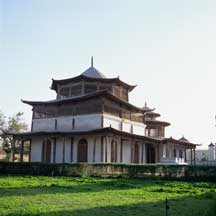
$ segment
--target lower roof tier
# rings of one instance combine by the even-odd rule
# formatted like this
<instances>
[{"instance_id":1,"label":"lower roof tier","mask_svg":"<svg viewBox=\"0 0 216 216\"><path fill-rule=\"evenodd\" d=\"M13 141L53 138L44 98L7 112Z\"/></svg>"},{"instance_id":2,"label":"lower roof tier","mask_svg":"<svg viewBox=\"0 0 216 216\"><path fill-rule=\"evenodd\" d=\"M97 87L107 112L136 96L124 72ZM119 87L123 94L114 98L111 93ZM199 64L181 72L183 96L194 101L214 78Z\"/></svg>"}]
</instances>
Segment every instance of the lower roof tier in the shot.
<instances>
[{"instance_id":1,"label":"lower roof tier","mask_svg":"<svg viewBox=\"0 0 216 216\"><path fill-rule=\"evenodd\" d=\"M100 135L105 136L116 135L123 136L124 138L141 140L146 143L153 144L167 144L171 143L186 146L190 148L195 148L195 147L200 144L194 144L190 142L187 142L178 140L171 138L162 138L160 139L148 137L146 136L138 135L122 131L109 127L106 128L89 130L83 131L85 130L69 131L47 131L31 132L15 133L11 132L5 134L12 135L15 139L28 140L26 139L31 139L35 137L48 136L46 137L64 136L85 135Z\"/></svg>"}]
</instances>

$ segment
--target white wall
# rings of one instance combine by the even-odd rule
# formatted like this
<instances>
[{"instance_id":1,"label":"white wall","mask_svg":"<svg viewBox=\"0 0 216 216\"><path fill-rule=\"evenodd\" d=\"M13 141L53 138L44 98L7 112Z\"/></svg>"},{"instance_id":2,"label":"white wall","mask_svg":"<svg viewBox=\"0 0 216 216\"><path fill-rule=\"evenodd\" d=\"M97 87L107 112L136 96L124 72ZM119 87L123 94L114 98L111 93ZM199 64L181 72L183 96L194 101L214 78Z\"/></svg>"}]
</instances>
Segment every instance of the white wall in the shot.
<instances>
[{"instance_id":1,"label":"white wall","mask_svg":"<svg viewBox=\"0 0 216 216\"><path fill-rule=\"evenodd\" d=\"M92 114L90 115L68 116L52 118L38 119L33 119L33 131L54 131L55 129L55 120L57 120L57 131L72 131L72 123L73 117L75 120L75 126L74 130L88 130L97 128L101 128L101 123L102 125L101 118L102 114Z\"/></svg>"},{"instance_id":2,"label":"white wall","mask_svg":"<svg viewBox=\"0 0 216 216\"><path fill-rule=\"evenodd\" d=\"M108 127L112 126L111 127L116 129L119 130L120 130L121 118L115 117L110 115L104 114L103 117L104 118L103 123L103 127L106 128L104 127Z\"/></svg>"},{"instance_id":3,"label":"white wall","mask_svg":"<svg viewBox=\"0 0 216 216\"><path fill-rule=\"evenodd\" d=\"M131 161L131 143L129 141L125 141L123 142L122 157L122 162L125 163L130 163Z\"/></svg>"},{"instance_id":4,"label":"white wall","mask_svg":"<svg viewBox=\"0 0 216 216\"><path fill-rule=\"evenodd\" d=\"M133 134L142 135L144 136L145 134L145 124L131 121L127 120L122 120L121 118L113 116L107 114L103 114L104 119L104 123L103 127L110 127L111 124L111 127L116 129L121 130L121 121L122 123L122 130L129 133L131 132L131 124L133 127Z\"/></svg>"},{"instance_id":5,"label":"white wall","mask_svg":"<svg viewBox=\"0 0 216 216\"><path fill-rule=\"evenodd\" d=\"M85 135L81 136L74 136L73 139L73 161L71 162L77 162L78 148L78 144L81 139L86 139L88 143L88 162L91 163L93 162L93 149L95 138L95 136L88 135ZM36 161L40 162L41 160L42 145L43 141L46 137L42 138L36 138L36 137L32 139L31 157L31 161L36 162ZM125 163L130 163L131 161L131 142L129 141L125 141L123 142L122 151L122 162ZM63 161L63 148L64 138L57 138L56 141L56 155L55 162L58 163L62 163ZM66 163L70 163L71 157L71 138L66 136L65 141L65 161ZM101 162L101 135L96 136L95 162ZM107 139L107 162L111 162L111 143L113 139L113 136L108 136ZM121 152L120 153L121 147L121 137L115 137L115 141L116 141L118 146L117 149L117 162L120 162ZM139 142L139 161L141 164L142 152L142 142ZM104 136L104 148L103 152L104 156L104 163L106 157L105 155L106 151L105 147L106 142L106 138ZM53 161L53 141L52 139L51 161L52 163ZM144 161L145 164L145 145L144 147L143 155Z\"/></svg>"},{"instance_id":6,"label":"white wall","mask_svg":"<svg viewBox=\"0 0 216 216\"><path fill-rule=\"evenodd\" d=\"M32 139L31 146L31 162L41 162L41 159L42 155L41 157L42 150L42 146L43 138L37 137L36 137Z\"/></svg>"}]
</instances>

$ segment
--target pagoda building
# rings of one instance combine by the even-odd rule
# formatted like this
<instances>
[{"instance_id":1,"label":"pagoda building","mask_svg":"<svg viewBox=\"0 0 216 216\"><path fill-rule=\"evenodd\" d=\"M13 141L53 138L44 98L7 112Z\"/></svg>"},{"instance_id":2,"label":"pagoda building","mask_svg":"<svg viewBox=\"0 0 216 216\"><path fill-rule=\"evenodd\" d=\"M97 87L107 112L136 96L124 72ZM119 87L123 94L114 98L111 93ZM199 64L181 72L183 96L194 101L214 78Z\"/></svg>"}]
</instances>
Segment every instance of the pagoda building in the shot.
<instances>
[{"instance_id":1,"label":"pagoda building","mask_svg":"<svg viewBox=\"0 0 216 216\"><path fill-rule=\"evenodd\" d=\"M92 58L90 67L80 75L72 78L59 80L53 79L51 87L56 93L56 99L47 101L32 101L22 100L23 103L32 106L33 113L31 131L17 134L11 133L16 143L20 143L20 160L23 161L23 146L25 141L30 141L30 148L29 159L31 162L64 163L87 162L92 163L97 162L108 163L112 162L121 163L137 163L141 164L150 163L163 163L184 164L186 161L186 150L191 149L191 160L195 159L195 149L196 145L186 140L176 140L172 138L165 138L165 129L170 123L158 120L159 114L145 104L144 108L137 107L129 102L129 94L136 86L122 81L119 77L115 78L107 78L94 67Z\"/></svg>"}]
</instances>

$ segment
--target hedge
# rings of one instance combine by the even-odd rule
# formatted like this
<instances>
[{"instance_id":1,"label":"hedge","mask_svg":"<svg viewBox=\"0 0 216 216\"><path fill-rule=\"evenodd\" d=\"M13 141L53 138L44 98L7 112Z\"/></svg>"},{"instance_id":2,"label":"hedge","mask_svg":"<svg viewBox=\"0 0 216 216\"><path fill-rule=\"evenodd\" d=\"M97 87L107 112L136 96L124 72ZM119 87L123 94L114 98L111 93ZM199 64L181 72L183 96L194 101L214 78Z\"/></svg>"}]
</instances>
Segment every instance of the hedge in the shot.
<instances>
[{"instance_id":1,"label":"hedge","mask_svg":"<svg viewBox=\"0 0 216 216\"><path fill-rule=\"evenodd\" d=\"M162 178L175 178L180 179L184 178L191 179L197 179L216 180L216 166L207 166L185 165L172 165L150 164L136 164L94 163L90 164L86 163L76 163L54 164L41 163L23 162L24 163L18 162L13 163L11 162L0 162L0 174L17 174L36 175L59 176L96 176L105 177L109 176L116 177L126 177L139 178L148 177L153 178L157 177Z\"/></svg>"}]
</instances>

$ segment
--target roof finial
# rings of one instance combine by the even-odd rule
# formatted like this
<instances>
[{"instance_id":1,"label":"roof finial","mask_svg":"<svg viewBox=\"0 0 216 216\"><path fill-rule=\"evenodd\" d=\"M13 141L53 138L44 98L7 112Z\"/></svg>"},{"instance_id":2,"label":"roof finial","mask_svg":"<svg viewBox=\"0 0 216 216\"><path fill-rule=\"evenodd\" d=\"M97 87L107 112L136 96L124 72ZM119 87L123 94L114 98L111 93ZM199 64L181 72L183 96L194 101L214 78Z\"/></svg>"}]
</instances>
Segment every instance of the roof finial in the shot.
<instances>
[{"instance_id":1,"label":"roof finial","mask_svg":"<svg viewBox=\"0 0 216 216\"><path fill-rule=\"evenodd\" d=\"M93 55L91 58L91 67L93 67Z\"/></svg>"},{"instance_id":2,"label":"roof finial","mask_svg":"<svg viewBox=\"0 0 216 216\"><path fill-rule=\"evenodd\" d=\"M147 107L147 102L145 100L145 107Z\"/></svg>"}]
</instances>

